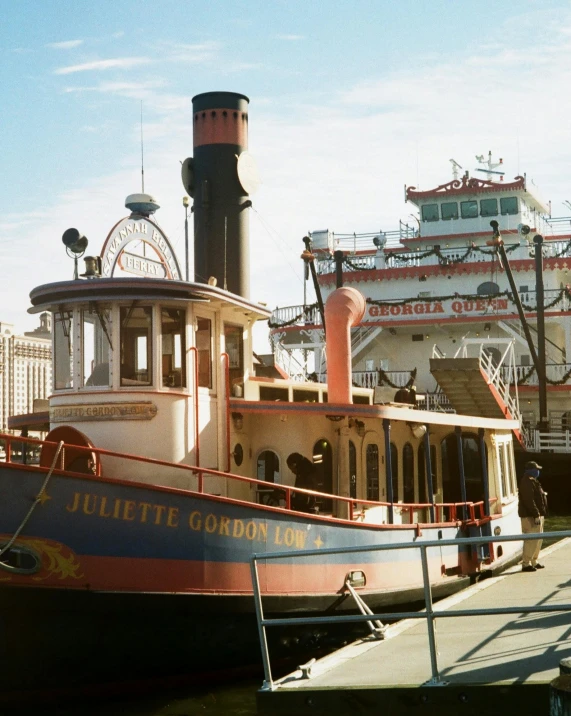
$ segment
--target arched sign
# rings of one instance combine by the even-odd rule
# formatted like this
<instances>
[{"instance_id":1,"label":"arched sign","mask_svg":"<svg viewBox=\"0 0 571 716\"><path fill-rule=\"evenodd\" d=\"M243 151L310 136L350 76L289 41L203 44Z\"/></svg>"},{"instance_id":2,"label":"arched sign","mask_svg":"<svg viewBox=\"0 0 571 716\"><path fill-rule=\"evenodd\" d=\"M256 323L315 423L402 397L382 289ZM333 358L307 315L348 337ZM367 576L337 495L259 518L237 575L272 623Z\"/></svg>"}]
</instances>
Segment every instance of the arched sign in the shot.
<instances>
[{"instance_id":1,"label":"arched sign","mask_svg":"<svg viewBox=\"0 0 571 716\"><path fill-rule=\"evenodd\" d=\"M135 215L130 216L118 222L109 234L103 246L101 255L102 261L102 277L112 277L117 267L126 272L144 277L161 278L180 280L181 272L174 252L166 236L160 228L147 218ZM127 246L134 242L138 242L130 252L126 251Z\"/></svg>"}]
</instances>

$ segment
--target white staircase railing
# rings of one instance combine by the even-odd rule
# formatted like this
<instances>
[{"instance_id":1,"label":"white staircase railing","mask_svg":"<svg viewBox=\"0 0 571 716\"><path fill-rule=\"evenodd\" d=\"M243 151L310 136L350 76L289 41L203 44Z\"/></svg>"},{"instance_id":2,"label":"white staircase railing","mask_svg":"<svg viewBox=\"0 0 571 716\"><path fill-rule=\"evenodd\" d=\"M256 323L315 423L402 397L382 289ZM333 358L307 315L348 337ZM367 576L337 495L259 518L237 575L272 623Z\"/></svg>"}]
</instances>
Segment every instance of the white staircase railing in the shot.
<instances>
[{"instance_id":1,"label":"white staircase railing","mask_svg":"<svg viewBox=\"0 0 571 716\"><path fill-rule=\"evenodd\" d=\"M366 347L367 347L372 340L377 337L378 334L382 332L383 328L379 326L371 326L363 327L359 326L356 330L352 332L351 339L351 355L353 359Z\"/></svg>"},{"instance_id":2,"label":"white staircase railing","mask_svg":"<svg viewBox=\"0 0 571 716\"><path fill-rule=\"evenodd\" d=\"M299 382L307 380L307 372L305 368L294 356L290 351L286 350L282 344L278 342L274 347L274 363L281 368L289 377L291 379Z\"/></svg>"},{"instance_id":3,"label":"white staircase railing","mask_svg":"<svg viewBox=\"0 0 571 716\"><path fill-rule=\"evenodd\" d=\"M490 384L494 386L513 418L521 422L521 415L519 407L519 398L517 389L516 370L514 344L516 339L510 338L494 338L493 341L487 340L465 338L454 357L468 357L469 346L477 346L480 365ZM502 344L506 347L498 360L497 356L497 346ZM513 385L514 393L510 394L510 385ZM496 348L494 352L489 349Z\"/></svg>"}]
</instances>

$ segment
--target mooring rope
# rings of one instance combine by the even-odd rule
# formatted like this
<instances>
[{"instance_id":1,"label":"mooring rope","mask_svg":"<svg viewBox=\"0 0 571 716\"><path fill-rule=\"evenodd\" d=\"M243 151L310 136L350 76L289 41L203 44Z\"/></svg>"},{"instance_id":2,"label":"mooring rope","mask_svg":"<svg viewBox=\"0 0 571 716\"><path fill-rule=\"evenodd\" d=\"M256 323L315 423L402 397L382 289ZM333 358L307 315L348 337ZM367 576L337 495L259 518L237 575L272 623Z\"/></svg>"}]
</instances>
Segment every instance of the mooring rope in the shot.
<instances>
[{"instance_id":1,"label":"mooring rope","mask_svg":"<svg viewBox=\"0 0 571 716\"><path fill-rule=\"evenodd\" d=\"M0 557L11 548L30 518L37 505L41 501L55 467L57 460L64 445L64 441L60 441L57 448L50 468L39 492L23 520L8 543L0 549ZM0 561L0 568L12 570L12 566Z\"/></svg>"}]
</instances>

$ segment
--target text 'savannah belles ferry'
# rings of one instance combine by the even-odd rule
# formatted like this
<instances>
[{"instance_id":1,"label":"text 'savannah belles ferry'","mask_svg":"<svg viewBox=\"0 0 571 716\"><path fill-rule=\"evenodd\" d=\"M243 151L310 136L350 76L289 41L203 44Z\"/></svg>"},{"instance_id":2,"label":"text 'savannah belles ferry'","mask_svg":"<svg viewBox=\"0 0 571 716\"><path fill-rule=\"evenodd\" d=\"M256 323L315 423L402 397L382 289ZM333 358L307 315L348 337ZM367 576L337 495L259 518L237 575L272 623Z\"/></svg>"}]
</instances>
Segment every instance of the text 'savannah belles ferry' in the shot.
<instances>
[{"instance_id":1,"label":"text 'savannah belles ferry'","mask_svg":"<svg viewBox=\"0 0 571 716\"><path fill-rule=\"evenodd\" d=\"M7 456L0 464L0 591L6 659L0 674L1 692L62 688L80 684L166 677L244 662L246 648L258 649L250 571L251 554L291 550L291 559L261 566L260 581L266 614L355 608L345 585L349 581L370 606L413 601L422 593L422 569L408 551L300 558L304 549L395 543L519 532L513 442L519 436L519 421L415 409L409 404L375 403L373 388L351 386L351 328L364 321L368 304L353 286L332 291L326 300L328 384L272 377L252 352L252 329L256 321L269 319L269 311L248 299L247 210L256 181L247 150L247 97L218 91L194 97L194 157L183 166L184 183L194 200L196 281L185 280L169 240L152 217L159 205L148 195L131 195L125 202L131 213L112 228L99 256L87 257L85 272L72 280L39 286L31 291L32 311L52 314L54 375L48 413L13 417L11 427L50 430L44 442L9 433L1 437ZM466 582L461 577L508 565L519 556L514 542L499 543L480 550L457 546L429 552L430 579L436 595L447 594ZM67 250L79 257L87 246L79 231L70 228L63 236ZM305 458L304 490L295 483L293 452Z\"/></svg>"}]
</instances>

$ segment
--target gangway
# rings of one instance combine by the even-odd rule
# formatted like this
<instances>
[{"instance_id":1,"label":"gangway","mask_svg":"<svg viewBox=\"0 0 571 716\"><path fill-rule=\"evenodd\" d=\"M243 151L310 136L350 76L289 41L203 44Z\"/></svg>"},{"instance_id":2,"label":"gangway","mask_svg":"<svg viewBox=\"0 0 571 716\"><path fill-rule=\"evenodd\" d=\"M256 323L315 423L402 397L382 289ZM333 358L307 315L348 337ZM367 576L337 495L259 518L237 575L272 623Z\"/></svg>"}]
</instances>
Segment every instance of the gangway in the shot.
<instances>
[{"instance_id":1,"label":"gangway","mask_svg":"<svg viewBox=\"0 0 571 716\"><path fill-rule=\"evenodd\" d=\"M434 352L430 360L430 372L445 393L456 412L480 417L503 418L520 421L520 429L514 432L517 439L523 446L524 440L521 430L521 418L517 388L514 346L514 338L496 338L492 341L475 338L465 338L453 358L447 358L440 352ZM507 366L507 381L501 376ZM475 348L477 352L477 356L468 356ZM498 349L499 345L505 346L502 354ZM513 394L509 392L511 383L514 387Z\"/></svg>"}]
</instances>

